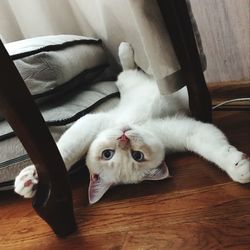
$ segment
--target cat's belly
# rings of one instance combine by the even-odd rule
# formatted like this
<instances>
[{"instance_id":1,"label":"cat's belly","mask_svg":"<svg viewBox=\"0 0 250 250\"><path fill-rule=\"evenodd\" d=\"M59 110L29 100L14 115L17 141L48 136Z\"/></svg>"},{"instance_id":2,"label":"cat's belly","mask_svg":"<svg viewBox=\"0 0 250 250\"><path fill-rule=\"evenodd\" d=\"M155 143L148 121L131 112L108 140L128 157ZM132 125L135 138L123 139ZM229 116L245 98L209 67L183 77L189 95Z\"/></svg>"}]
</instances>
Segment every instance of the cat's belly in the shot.
<instances>
[{"instance_id":1,"label":"cat's belly","mask_svg":"<svg viewBox=\"0 0 250 250\"><path fill-rule=\"evenodd\" d=\"M119 126L119 125L124 126L132 124L140 124L144 123L148 120L153 118L151 110L147 109L142 110L140 109L129 109L131 110L125 109L127 110L117 110L116 115L114 115L114 119L113 120L116 125Z\"/></svg>"}]
</instances>

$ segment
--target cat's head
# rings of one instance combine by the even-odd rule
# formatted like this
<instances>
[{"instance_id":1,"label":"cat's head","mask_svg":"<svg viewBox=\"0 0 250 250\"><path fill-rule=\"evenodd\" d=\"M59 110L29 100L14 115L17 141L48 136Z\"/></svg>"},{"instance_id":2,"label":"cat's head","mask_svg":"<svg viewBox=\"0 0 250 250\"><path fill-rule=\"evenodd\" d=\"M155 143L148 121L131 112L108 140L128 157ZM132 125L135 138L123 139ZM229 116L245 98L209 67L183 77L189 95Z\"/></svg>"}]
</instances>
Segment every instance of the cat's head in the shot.
<instances>
[{"instance_id":1,"label":"cat's head","mask_svg":"<svg viewBox=\"0 0 250 250\"><path fill-rule=\"evenodd\" d=\"M155 136L143 128L135 125L134 127L116 128L103 131L99 133L94 141L90 145L86 159L86 162L90 172L89 197L89 202L92 204L98 201L111 186L121 184L137 183L146 180L160 180L168 177L169 173L166 165L164 161L164 147Z\"/></svg>"}]
</instances>

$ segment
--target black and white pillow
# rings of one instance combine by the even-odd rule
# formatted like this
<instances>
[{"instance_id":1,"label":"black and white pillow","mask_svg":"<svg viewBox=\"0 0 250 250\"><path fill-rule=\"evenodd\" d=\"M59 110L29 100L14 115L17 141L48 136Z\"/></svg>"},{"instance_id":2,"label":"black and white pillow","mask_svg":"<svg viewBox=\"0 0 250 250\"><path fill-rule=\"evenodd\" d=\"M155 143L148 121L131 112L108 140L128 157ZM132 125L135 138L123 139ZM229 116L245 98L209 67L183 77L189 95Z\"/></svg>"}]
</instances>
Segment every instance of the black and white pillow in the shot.
<instances>
[{"instance_id":1,"label":"black and white pillow","mask_svg":"<svg viewBox=\"0 0 250 250\"><path fill-rule=\"evenodd\" d=\"M92 74L93 70L95 75L108 65L106 56L101 40L82 36L72 35L55 35L53 36L45 36L32 38L4 44L10 56L14 62L19 72L33 96L37 99L41 99L43 97L47 97L60 90L65 86L70 86L70 81L80 75Z\"/></svg>"},{"instance_id":2,"label":"black and white pillow","mask_svg":"<svg viewBox=\"0 0 250 250\"><path fill-rule=\"evenodd\" d=\"M37 103L43 103L64 94L64 93L80 84L90 81L101 73L108 65L106 54L102 46L102 41L99 39L75 35L53 35L49 36L44 36L26 39L4 44L11 58L15 64L21 76L25 82L32 95ZM0 122L3 118L0 113ZM82 80L86 77L86 81Z\"/></svg>"}]
</instances>

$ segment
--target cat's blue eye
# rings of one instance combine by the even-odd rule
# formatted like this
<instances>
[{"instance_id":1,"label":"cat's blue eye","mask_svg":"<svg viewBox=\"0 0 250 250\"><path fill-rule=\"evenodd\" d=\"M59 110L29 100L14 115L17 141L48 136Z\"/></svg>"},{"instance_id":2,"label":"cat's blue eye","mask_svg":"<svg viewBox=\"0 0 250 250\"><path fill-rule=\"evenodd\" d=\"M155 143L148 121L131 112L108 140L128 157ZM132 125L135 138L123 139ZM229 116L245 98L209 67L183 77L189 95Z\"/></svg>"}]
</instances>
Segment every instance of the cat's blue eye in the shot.
<instances>
[{"instance_id":1,"label":"cat's blue eye","mask_svg":"<svg viewBox=\"0 0 250 250\"><path fill-rule=\"evenodd\" d=\"M142 152L138 151L132 151L131 154L134 160L138 162L144 161L144 154Z\"/></svg>"},{"instance_id":2,"label":"cat's blue eye","mask_svg":"<svg viewBox=\"0 0 250 250\"><path fill-rule=\"evenodd\" d=\"M114 155L115 151L110 149L107 149L103 151L102 154L102 159L106 160L110 160Z\"/></svg>"}]
</instances>

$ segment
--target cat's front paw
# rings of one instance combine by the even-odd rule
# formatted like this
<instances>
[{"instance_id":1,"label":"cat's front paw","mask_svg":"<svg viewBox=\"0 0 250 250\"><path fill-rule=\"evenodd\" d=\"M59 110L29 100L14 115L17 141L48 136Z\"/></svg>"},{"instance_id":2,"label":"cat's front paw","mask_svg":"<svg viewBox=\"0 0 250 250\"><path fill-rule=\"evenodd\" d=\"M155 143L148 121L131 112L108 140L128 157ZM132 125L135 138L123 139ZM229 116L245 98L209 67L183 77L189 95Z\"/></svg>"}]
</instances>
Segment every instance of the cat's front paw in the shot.
<instances>
[{"instance_id":1,"label":"cat's front paw","mask_svg":"<svg viewBox=\"0 0 250 250\"><path fill-rule=\"evenodd\" d=\"M242 183L246 183L250 182L250 159L246 154L242 154L239 160L238 160L232 165L227 169L227 172L232 179L237 182Z\"/></svg>"},{"instance_id":2,"label":"cat's front paw","mask_svg":"<svg viewBox=\"0 0 250 250\"><path fill-rule=\"evenodd\" d=\"M36 169L34 165L32 165L23 169L16 178L15 181L14 185L15 187L15 192L17 193L25 198L31 198L35 195L36 191L36 186L38 183L38 177Z\"/></svg>"}]
</instances>

